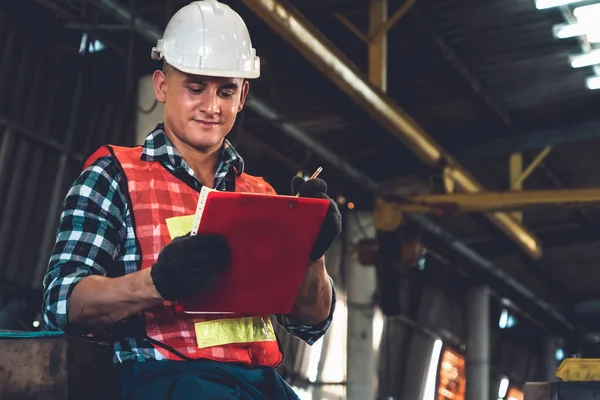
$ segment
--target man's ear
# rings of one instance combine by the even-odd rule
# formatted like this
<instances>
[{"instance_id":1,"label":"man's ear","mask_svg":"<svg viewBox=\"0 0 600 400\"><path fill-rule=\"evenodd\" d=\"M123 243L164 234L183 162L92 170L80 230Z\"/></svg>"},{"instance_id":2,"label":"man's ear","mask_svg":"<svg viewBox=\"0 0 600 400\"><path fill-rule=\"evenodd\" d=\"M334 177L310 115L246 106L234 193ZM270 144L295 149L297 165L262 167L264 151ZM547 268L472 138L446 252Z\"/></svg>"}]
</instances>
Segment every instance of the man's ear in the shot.
<instances>
[{"instance_id":1,"label":"man's ear","mask_svg":"<svg viewBox=\"0 0 600 400\"><path fill-rule=\"evenodd\" d=\"M238 113L241 112L244 106L248 92L249 92L249 82L246 80L244 80L242 86L241 90L240 103L238 107Z\"/></svg>"},{"instance_id":2,"label":"man's ear","mask_svg":"<svg viewBox=\"0 0 600 400\"><path fill-rule=\"evenodd\" d=\"M160 70L156 70L153 74L152 78L153 80L154 92L156 100L161 103L165 103L166 99L166 87L167 83L166 80L166 76L164 72Z\"/></svg>"}]
</instances>

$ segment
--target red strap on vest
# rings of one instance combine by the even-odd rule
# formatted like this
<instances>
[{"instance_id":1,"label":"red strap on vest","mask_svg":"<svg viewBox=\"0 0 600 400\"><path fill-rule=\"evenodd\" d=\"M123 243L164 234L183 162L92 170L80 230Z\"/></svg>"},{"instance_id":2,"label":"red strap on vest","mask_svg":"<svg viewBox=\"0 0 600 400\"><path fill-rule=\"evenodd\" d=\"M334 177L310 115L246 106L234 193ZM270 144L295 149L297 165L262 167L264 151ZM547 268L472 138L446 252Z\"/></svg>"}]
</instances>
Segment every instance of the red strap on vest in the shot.
<instances>
[{"instance_id":1,"label":"red strap on vest","mask_svg":"<svg viewBox=\"0 0 600 400\"><path fill-rule=\"evenodd\" d=\"M83 170L87 169L93 163L100 158L111 154L109 148L106 146L102 146L98 149L88 157L84 163Z\"/></svg>"}]
</instances>

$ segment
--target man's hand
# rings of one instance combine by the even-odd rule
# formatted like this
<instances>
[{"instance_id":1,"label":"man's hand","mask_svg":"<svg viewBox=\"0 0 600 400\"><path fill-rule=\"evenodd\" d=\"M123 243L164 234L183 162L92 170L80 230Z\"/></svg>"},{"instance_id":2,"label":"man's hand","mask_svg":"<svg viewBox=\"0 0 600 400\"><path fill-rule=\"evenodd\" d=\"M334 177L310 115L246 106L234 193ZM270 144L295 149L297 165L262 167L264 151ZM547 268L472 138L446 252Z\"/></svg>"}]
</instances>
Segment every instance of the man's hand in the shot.
<instances>
[{"instance_id":1,"label":"man's hand","mask_svg":"<svg viewBox=\"0 0 600 400\"><path fill-rule=\"evenodd\" d=\"M199 235L191 236L187 235L182 237L177 237L161 251L156 262L151 269L151 276L156 289L164 300L183 300L192 296L201 290L209 286L230 264L231 254L226 240L223 236L215 235Z\"/></svg>"},{"instance_id":2,"label":"man's hand","mask_svg":"<svg viewBox=\"0 0 600 400\"><path fill-rule=\"evenodd\" d=\"M292 195L300 194L301 197L319 198L329 200L330 204L311 254L310 261L315 261L322 257L331 246L341 231L341 215L336 203L327 195L327 185L325 181L321 179L313 179L306 181L301 177L295 176L292 180L291 184L292 188Z\"/></svg>"},{"instance_id":3,"label":"man's hand","mask_svg":"<svg viewBox=\"0 0 600 400\"><path fill-rule=\"evenodd\" d=\"M103 329L123 319L160 304L165 300L182 300L207 287L222 272L228 267L230 258L229 249L225 239L220 236L206 235L186 236L175 239L160 251L157 262L151 268L145 269L115 278L93 275L85 277L75 286L71 295L70 306L68 311L69 323L94 329Z\"/></svg>"}]
</instances>

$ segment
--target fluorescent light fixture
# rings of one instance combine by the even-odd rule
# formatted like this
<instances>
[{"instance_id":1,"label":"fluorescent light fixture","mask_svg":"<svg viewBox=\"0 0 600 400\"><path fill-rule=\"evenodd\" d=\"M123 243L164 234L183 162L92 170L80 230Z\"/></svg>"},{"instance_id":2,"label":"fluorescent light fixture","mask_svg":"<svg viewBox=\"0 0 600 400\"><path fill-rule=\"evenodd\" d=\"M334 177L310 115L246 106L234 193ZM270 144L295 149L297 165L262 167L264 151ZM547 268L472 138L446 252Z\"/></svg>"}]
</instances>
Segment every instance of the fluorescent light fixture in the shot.
<instances>
[{"instance_id":1,"label":"fluorescent light fixture","mask_svg":"<svg viewBox=\"0 0 600 400\"><path fill-rule=\"evenodd\" d=\"M508 323L508 310L504 309L501 314L501 315L499 319L499 327L500 329L504 329L507 327Z\"/></svg>"},{"instance_id":2,"label":"fluorescent light fixture","mask_svg":"<svg viewBox=\"0 0 600 400\"><path fill-rule=\"evenodd\" d=\"M97 40L95 40L95 41L89 44L89 50L88 48L89 53L93 53L101 51L105 49L105 47L103 43Z\"/></svg>"},{"instance_id":3,"label":"fluorescent light fixture","mask_svg":"<svg viewBox=\"0 0 600 400\"><path fill-rule=\"evenodd\" d=\"M578 25L582 26L584 30L588 40L593 43L600 43L600 4L593 4L590 5L578 7L573 11L573 15L578 19Z\"/></svg>"},{"instance_id":4,"label":"fluorescent light fixture","mask_svg":"<svg viewBox=\"0 0 600 400\"><path fill-rule=\"evenodd\" d=\"M588 77L586 80L586 85L588 89L592 90L596 90L600 89L600 76L591 76L593 77Z\"/></svg>"},{"instance_id":5,"label":"fluorescent light fixture","mask_svg":"<svg viewBox=\"0 0 600 400\"><path fill-rule=\"evenodd\" d=\"M539 9L544 9L561 6L580 2L585 0L536 0L536 8Z\"/></svg>"},{"instance_id":6,"label":"fluorescent light fixture","mask_svg":"<svg viewBox=\"0 0 600 400\"><path fill-rule=\"evenodd\" d=\"M498 398L503 400L507 393L509 384L509 380L507 378L503 378L500 383L498 393Z\"/></svg>"},{"instance_id":7,"label":"fluorescent light fixture","mask_svg":"<svg viewBox=\"0 0 600 400\"><path fill-rule=\"evenodd\" d=\"M432 351L426 379L425 384L425 388L423 393L422 400L435 400L436 385L438 368L439 360L441 353L443 343L441 339L437 339L434 343Z\"/></svg>"},{"instance_id":8,"label":"fluorescent light fixture","mask_svg":"<svg viewBox=\"0 0 600 400\"><path fill-rule=\"evenodd\" d=\"M378 352L381 342L383 333L384 325L384 318L383 314L379 308L376 308L373 317L373 348L374 352Z\"/></svg>"},{"instance_id":9,"label":"fluorescent light fixture","mask_svg":"<svg viewBox=\"0 0 600 400\"><path fill-rule=\"evenodd\" d=\"M590 17L596 17L600 15L600 4L590 4L592 5L580 6L578 7L573 10L573 15L579 20L583 18Z\"/></svg>"},{"instance_id":10,"label":"fluorescent light fixture","mask_svg":"<svg viewBox=\"0 0 600 400\"><path fill-rule=\"evenodd\" d=\"M576 23L577 24L561 24L553 26L553 33L556 39L561 39L570 38L585 35L586 33L586 29L584 25Z\"/></svg>"},{"instance_id":11,"label":"fluorescent light fixture","mask_svg":"<svg viewBox=\"0 0 600 400\"><path fill-rule=\"evenodd\" d=\"M600 50L594 50L575 56L570 57L570 63L573 68L578 68L600 64Z\"/></svg>"},{"instance_id":12,"label":"fluorescent light fixture","mask_svg":"<svg viewBox=\"0 0 600 400\"><path fill-rule=\"evenodd\" d=\"M97 40L95 40L92 42L88 42L88 37L87 33L83 33L82 36L79 49L79 54L83 55L84 54L86 53L86 43L87 45L87 52L90 53L95 53L101 51L105 49L105 47L103 43Z\"/></svg>"},{"instance_id":13,"label":"fluorescent light fixture","mask_svg":"<svg viewBox=\"0 0 600 400\"><path fill-rule=\"evenodd\" d=\"M507 328L512 328L516 323L515 317L511 314L509 314L507 321Z\"/></svg>"},{"instance_id":14,"label":"fluorescent light fixture","mask_svg":"<svg viewBox=\"0 0 600 400\"><path fill-rule=\"evenodd\" d=\"M88 37L87 33L83 33L81 39L79 50L79 54L85 54L86 48L86 44L88 44Z\"/></svg>"}]
</instances>

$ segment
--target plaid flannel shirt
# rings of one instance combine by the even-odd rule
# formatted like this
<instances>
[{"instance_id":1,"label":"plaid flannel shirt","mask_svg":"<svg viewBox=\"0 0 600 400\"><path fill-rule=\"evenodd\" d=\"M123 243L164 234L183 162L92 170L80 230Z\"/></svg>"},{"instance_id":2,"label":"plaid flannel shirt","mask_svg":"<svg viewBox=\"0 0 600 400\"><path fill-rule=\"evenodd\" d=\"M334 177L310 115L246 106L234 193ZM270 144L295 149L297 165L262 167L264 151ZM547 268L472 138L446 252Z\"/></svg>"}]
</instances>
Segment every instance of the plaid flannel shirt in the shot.
<instances>
[{"instance_id":1,"label":"plaid flannel shirt","mask_svg":"<svg viewBox=\"0 0 600 400\"><path fill-rule=\"evenodd\" d=\"M73 184L65 198L56 237L56 241L44 280L43 314L46 330L60 330L74 334L86 334L68 322L69 298L74 286L86 276L97 275L115 277L138 271L141 263L141 254L136 242L131 213L122 186L124 182L116 163L109 155L99 159L80 174ZM153 346L145 338L144 318L140 313L117 323L95 336L114 341L115 361L154 359ZM164 132L163 125L159 124L147 137L143 146L142 159L149 162L159 162L184 183L199 191L201 186L193 171L170 142ZM234 191L236 169L240 174L244 168L244 161L231 144L226 140L215 178L215 189ZM331 281L333 292L332 306L329 318L316 326L304 325L295 320L292 316L276 315L276 319L288 332L309 344L315 343L329 328L335 306L335 287Z\"/></svg>"}]
</instances>

